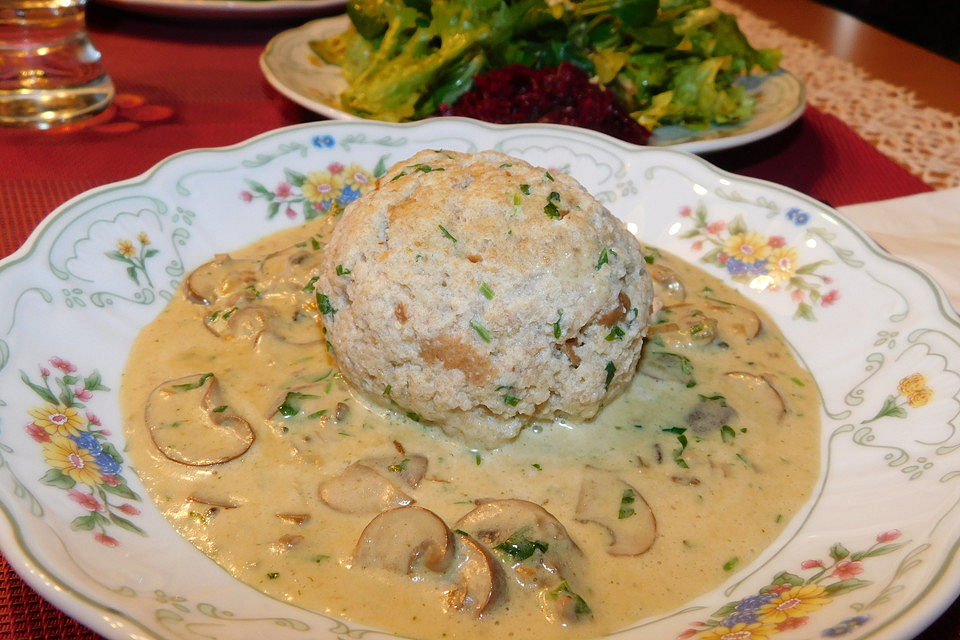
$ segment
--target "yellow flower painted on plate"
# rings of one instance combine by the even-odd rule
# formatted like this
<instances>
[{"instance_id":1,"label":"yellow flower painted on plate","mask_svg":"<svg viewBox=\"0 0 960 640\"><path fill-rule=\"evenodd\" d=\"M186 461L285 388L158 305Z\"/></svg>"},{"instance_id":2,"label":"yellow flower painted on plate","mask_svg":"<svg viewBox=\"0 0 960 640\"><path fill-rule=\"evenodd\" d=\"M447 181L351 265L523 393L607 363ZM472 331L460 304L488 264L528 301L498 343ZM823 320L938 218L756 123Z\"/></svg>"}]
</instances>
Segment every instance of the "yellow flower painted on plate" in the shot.
<instances>
[{"instance_id":1,"label":"yellow flower painted on plate","mask_svg":"<svg viewBox=\"0 0 960 640\"><path fill-rule=\"evenodd\" d=\"M128 258L132 258L135 254L135 249L131 241L125 239L119 241L117 247L119 253L124 256Z\"/></svg>"},{"instance_id":2,"label":"yellow flower painted on plate","mask_svg":"<svg viewBox=\"0 0 960 640\"><path fill-rule=\"evenodd\" d=\"M325 172L316 172L308 174L302 185L302 192L305 198L311 202L321 202L333 198L342 190L343 184L343 173L334 174L327 171Z\"/></svg>"},{"instance_id":3,"label":"yellow flower painted on plate","mask_svg":"<svg viewBox=\"0 0 960 640\"><path fill-rule=\"evenodd\" d=\"M60 436L52 436L50 441L43 444L42 452L47 465L60 471L77 482L91 486L99 484L103 478L98 465L93 455L88 451L79 447L73 440Z\"/></svg>"},{"instance_id":4,"label":"yellow flower painted on plate","mask_svg":"<svg viewBox=\"0 0 960 640\"><path fill-rule=\"evenodd\" d=\"M371 184L373 180L372 176L359 164L351 164L344 169L342 175L346 185L351 187L356 190L361 191Z\"/></svg>"},{"instance_id":5,"label":"yellow flower painted on plate","mask_svg":"<svg viewBox=\"0 0 960 640\"><path fill-rule=\"evenodd\" d=\"M913 393L926 387L926 379L924 375L917 373L901 379L898 388L899 393L905 396L909 396Z\"/></svg>"},{"instance_id":6,"label":"yellow flower painted on plate","mask_svg":"<svg viewBox=\"0 0 960 640\"><path fill-rule=\"evenodd\" d=\"M799 253L797 249L793 247L781 247L773 250L770 254L767 266L768 274L772 277L775 282L784 282L789 280L795 273L798 265Z\"/></svg>"},{"instance_id":7,"label":"yellow flower painted on plate","mask_svg":"<svg viewBox=\"0 0 960 640\"><path fill-rule=\"evenodd\" d=\"M910 406L915 408L924 406L931 400L934 394L932 389L925 387L911 393L907 396L907 401Z\"/></svg>"},{"instance_id":8,"label":"yellow flower painted on plate","mask_svg":"<svg viewBox=\"0 0 960 640\"><path fill-rule=\"evenodd\" d=\"M49 404L42 408L38 407L31 408L28 413L34 418L34 424L41 428L49 434L67 437L80 434L86 425L86 419L81 416L75 408Z\"/></svg>"},{"instance_id":9,"label":"yellow flower painted on plate","mask_svg":"<svg viewBox=\"0 0 960 640\"><path fill-rule=\"evenodd\" d=\"M141 244L145 245L149 245L150 241L148 235L144 232L140 232L138 235L138 240Z\"/></svg>"},{"instance_id":10,"label":"yellow flower painted on plate","mask_svg":"<svg viewBox=\"0 0 960 640\"><path fill-rule=\"evenodd\" d=\"M759 609L758 614L761 622L772 625L778 624L790 618L803 617L831 602L831 598L827 595L824 587L814 584L796 586L779 595L773 600Z\"/></svg>"},{"instance_id":11,"label":"yellow flower painted on plate","mask_svg":"<svg viewBox=\"0 0 960 640\"><path fill-rule=\"evenodd\" d=\"M767 259L773 250L768 244L768 237L755 231L746 231L745 233L733 234L724 241L724 251L729 257L737 259L745 264Z\"/></svg>"},{"instance_id":12,"label":"yellow flower painted on plate","mask_svg":"<svg viewBox=\"0 0 960 640\"><path fill-rule=\"evenodd\" d=\"M761 622L748 624L744 623L738 623L731 627L720 625L713 627L698 634L694 640L767 640L775 631L773 628Z\"/></svg>"}]
</instances>

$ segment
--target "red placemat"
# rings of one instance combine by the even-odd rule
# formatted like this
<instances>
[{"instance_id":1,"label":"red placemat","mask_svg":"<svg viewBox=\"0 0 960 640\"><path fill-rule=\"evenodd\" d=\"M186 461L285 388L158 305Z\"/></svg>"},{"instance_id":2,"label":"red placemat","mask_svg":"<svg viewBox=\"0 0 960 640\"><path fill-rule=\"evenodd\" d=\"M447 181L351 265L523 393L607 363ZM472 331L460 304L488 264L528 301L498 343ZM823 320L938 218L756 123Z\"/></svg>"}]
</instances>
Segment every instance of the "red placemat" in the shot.
<instances>
[{"instance_id":1,"label":"red placemat","mask_svg":"<svg viewBox=\"0 0 960 640\"><path fill-rule=\"evenodd\" d=\"M137 176L171 154L192 148L230 145L274 128L320 118L287 100L271 88L258 71L258 56L269 39L285 25L248 25L182 22L165 22L94 6L89 21L91 34L116 85L119 97L107 112L77 129L57 132L0 131L0 257L15 251L45 215L74 195L97 186ZM878 152L836 118L811 107L798 123L772 138L733 150L712 154L707 159L726 170L783 184L836 206L895 197L931 190L927 185ZM99 637L50 606L15 575L0 557L0 639L94 639ZM960 606L955 606L920 638L927 640L960 637Z\"/></svg>"}]
</instances>

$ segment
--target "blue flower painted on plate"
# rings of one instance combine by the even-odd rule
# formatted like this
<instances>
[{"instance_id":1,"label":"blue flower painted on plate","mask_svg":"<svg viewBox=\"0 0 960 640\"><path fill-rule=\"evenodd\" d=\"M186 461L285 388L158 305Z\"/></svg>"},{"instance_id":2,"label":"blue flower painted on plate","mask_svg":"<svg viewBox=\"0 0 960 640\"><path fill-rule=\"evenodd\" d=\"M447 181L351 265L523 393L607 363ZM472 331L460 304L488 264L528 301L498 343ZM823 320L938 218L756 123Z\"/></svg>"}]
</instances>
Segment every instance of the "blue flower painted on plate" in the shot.
<instances>
[{"instance_id":1,"label":"blue flower painted on plate","mask_svg":"<svg viewBox=\"0 0 960 640\"><path fill-rule=\"evenodd\" d=\"M331 147L336 143L333 137L329 135L325 135L323 136L316 136L312 138L312 144L319 148L327 148Z\"/></svg>"},{"instance_id":2,"label":"blue flower painted on plate","mask_svg":"<svg viewBox=\"0 0 960 640\"><path fill-rule=\"evenodd\" d=\"M851 632L867 623L871 619L867 615L859 615L842 621L834 626L822 631L821 635L824 637L838 637Z\"/></svg>"},{"instance_id":3,"label":"blue flower painted on plate","mask_svg":"<svg viewBox=\"0 0 960 640\"><path fill-rule=\"evenodd\" d=\"M802 226L808 223L810 219L810 215L807 213L795 207L788 210L786 214L787 219L791 221L798 226Z\"/></svg>"}]
</instances>

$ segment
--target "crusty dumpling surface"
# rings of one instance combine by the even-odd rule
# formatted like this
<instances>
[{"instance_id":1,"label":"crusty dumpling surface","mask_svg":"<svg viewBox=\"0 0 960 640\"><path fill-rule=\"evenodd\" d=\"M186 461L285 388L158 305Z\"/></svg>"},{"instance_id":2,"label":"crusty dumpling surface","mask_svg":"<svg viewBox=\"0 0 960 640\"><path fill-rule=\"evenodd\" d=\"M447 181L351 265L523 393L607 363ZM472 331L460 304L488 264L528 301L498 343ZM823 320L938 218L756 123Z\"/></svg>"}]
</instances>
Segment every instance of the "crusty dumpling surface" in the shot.
<instances>
[{"instance_id":1,"label":"crusty dumpling surface","mask_svg":"<svg viewBox=\"0 0 960 640\"><path fill-rule=\"evenodd\" d=\"M516 437L526 423L566 415L589 420L604 403L624 389L634 374L652 311L653 291L637 239L575 180L492 150L473 154L426 150L391 167L373 188L346 208L327 245L317 284L328 340L344 378L376 402L438 426L467 445L492 448Z\"/></svg>"}]
</instances>

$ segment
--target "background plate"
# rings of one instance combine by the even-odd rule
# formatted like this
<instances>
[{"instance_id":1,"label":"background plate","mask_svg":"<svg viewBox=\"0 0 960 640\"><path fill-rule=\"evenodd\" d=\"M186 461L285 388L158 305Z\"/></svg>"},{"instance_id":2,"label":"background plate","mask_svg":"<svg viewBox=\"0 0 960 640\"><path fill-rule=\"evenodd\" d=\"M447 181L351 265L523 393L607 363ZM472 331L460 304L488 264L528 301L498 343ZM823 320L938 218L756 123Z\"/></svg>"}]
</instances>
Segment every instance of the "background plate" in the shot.
<instances>
[{"instance_id":1,"label":"background plate","mask_svg":"<svg viewBox=\"0 0 960 640\"><path fill-rule=\"evenodd\" d=\"M346 15L313 20L302 26L284 31L271 39L260 58L260 67L267 80L282 94L303 107L330 119L363 120L341 109L338 96L347 86L338 66L325 63L309 49L309 41L341 33L350 22ZM779 132L797 120L805 109L805 91L799 79L783 69L772 74L738 79L756 99L755 115L746 122L699 130L673 125L657 128L649 141L649 146L663 147L667 146L695 153L705 153L747 144Z\"/></svg>"},{"instance_id":2,"label":"background plate","mask_svg":"<svg viewBox=\"0 0 960 640\"><path fill-rule=\"evenodd\" d=\"M822 471L813 496L770 547L718 588L655 618L641 620L615 637L626 640L717 639L715 631L760 619L762 605L779 596L799 614L762 627L767 638L845 637L908 640L957 597L960 566L955 560L960 534L960 373L960 321L929 276L887 254L844 218L820 202L779 186L725 173L694 156L672 150L639 148L581 129L543 125L492 126L453 117L405 125L358 122L316 123L278 130L228 148L185 152L171 157L140 177L86 192L54 211L15 254L0 262L0 491L0 547L12 566L47 599L107 638L327 639L387 637L381 633L272 599L238 582L180 537L155 509L126 458L117 390L130 346L139 330L161 311L186 272L211 258L323 211L329 202L307 200L290 176L330 172L354 163L376 173L424 148L497 149L575 176L644 241L666 249L722 278L767 309L818 383L822 399ZM62 472L64 458L46 446L44 427L56 413L84 433L100 432L96 471L78 483ZM764 288L771 263L747 263L724 251L729 238L747 234L788 257L788 278Z\"/></svg>"},{"instance_id":3,"label":"background plate","mask_svg":"<svg viewBox=\"0 0 960 640\"><path fill-rule=\"evenodd\" d=\"M99 3L143 14L183 19L225 19L234 20L306 18L342 10L345 5L344 0L95 0Z\"/></svg>"}]
</instances>

